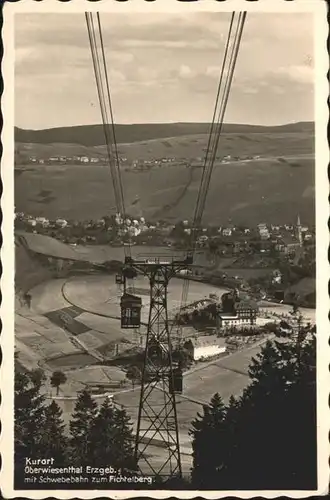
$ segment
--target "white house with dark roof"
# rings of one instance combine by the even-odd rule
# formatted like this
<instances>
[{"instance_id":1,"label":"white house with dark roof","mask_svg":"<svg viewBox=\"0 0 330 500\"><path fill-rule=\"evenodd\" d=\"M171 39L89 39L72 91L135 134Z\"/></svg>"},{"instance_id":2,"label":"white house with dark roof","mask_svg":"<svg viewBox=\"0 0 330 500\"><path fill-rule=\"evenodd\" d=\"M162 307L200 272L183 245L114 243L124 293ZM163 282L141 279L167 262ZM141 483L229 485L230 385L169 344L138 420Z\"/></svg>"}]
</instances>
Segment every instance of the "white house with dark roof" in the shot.
<instances>
[{"instance_id":1,"label":"white house with dark roof","mask_svg":"<svg viewBox=\"0 0 330 500\"><path fill-rule=\"evenodd\" d=\"M214 335L203 335L197 337L197 336L187 339L184 344L184 348L189 352L193 360L197 361L198 360L214 357L221 354L225 352L226 350L225 340Z\"/></svg>"}]
</instances>

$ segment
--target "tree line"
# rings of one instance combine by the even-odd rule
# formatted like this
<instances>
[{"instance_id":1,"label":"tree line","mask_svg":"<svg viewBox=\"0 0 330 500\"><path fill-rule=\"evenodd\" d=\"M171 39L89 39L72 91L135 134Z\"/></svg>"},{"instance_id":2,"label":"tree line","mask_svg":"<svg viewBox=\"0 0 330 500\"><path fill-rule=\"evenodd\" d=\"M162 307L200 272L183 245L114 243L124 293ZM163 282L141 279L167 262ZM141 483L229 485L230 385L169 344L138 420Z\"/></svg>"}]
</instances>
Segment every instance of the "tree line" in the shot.
<instances>
[{"instance_id":1,"label":"tree line","mask_svg":"<svg viewBox=\"0 0 330 500\"><path fill-rule=\"evenodd\" d=\"M115 407L107 397L102 404L98 405L87 389L82 390L78 395L68 426L64 422L62 410L55 400L48 402L46 396L42 392L42 387L46 380L44 374L39 370L29 372L16 372L15 377L15 421L14 425L15 465L15 476L18 480L24 476L24 468L26 464L26 457L33 459L44 458L54 458L54 467L74 466L78 467L88 465L98 467L111 465L118 470L129 471L135 469L133 446L133 439L131 423L125 410Z\"/></svg>"},{"instance_id":2,"label":"tree line","mask_svg":"<svg viewBox=\"0 0 330 500\"><path fill-rule=\"evenodd\" d=\"M316 364L315 335L301 331L298 338L287 340L281 338L267 342L261 351L252 362L249 369L250 383L239 398L231 397L226 405L217 393L192 423L191 436L193 440L193 463L191 479L196 489L233 489L237 490L262 489L286 490L301 489L313 489L317 487L316 426Z\"/></svg>"},{"instance_id":3,"label":"tree line","mask_svg":"<svg viewBox=\"0 0 330 500\"><path fill-rule=\"evenodd\" d=\"M217 392L191 423L192 453L193 462L190 476L180 483L176 483L175 488L210 490L306 489L311 490L317 487L316 428L316 330L309 327L302 328L289 338L282 338L279 331L275 339L267 342L252 361L248 373L251 381L240 397L232 397L226 403ZM26 457L54 457L57 466L72 465L111 466L124 470L136 470L134 460L132 424L125 410L117 407L107 399L99 406L86 389L78 393L76 403L67 426L65 426L62 411L54 399L49 403L42 391L45 378L41 370L27 372L15 371L15 460L16 478L22 475Z\"/></svg>"}]
</instances>

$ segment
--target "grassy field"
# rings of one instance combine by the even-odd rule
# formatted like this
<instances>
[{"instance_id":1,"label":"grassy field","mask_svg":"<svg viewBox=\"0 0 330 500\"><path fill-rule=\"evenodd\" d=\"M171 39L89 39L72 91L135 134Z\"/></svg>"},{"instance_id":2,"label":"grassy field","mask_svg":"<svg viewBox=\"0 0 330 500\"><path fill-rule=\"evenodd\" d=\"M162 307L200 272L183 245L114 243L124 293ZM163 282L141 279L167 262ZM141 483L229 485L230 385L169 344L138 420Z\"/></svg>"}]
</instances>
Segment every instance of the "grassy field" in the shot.
<instances>
[{"instance_id":1,"label":"grassy field","mask_svg":"<svg viewBox=\"0 0 330 500\"><path fill-rule=\"evenodd\" d=\"M270 132L224 133L221 137L218 152L219 156L231 155L238 156L248 155L279 156L309 154L313 152L314 146L314 139L311 131L285 132ZM203 149L207 146L208 134L194 134L132 142L125 142L118 145L119 153L127 158L129 164L134 160L139 159L168 158L172 157L192 159L205 156ZM74 156L72 155L107 156L106 146L83 146L79 144L59 143L44 144L36 143L23 143L17 142L16 147L22 158L34 155L46 158L53 155Z\"/></svg>"},{"instance_id":2,"label":"grassy field","mask_svg":"<svg viewBox=\"0 0 330 500\"><path fill-rule=\"evenodd\" d=\"M15 179L15 200L17 210L36 215L42 215L50 218L65 217L78 220L95 219L113 212L115 201L109 168L105 166L88 167L84 166L65 166L61 167L40 167L28 170ZM125 194L126 210L137 216L151 214L173 197L176 198L187 183L189 178L189 170L185 168L170 168L138 173L124 172L122 177ZM141 197L141 207L135 203L137 196Z\"/></svg>"},{"instance_id":3,"label":"grassy field","mask_svg":"<svg viewBox=\"0 0 330 500\"><path fill-rule=\"evenodd\" d=\"M191 373L184 376L184 386L183 395L176 396L178 417L181 432L187 432L191 425L191 421L201 409L201 403L208 403L213 395L218 392L226 403L231 395L238 396L242 393L243 389L249 384L249 377L247 371L252 358L260 351L260 346L256 346L223 359L217 360ZM136 414L139 400L139 391L133 391L115 395L115 401L125 406L132 418L136 418ZM151 393L151 400L152 408L162 404L163 400L163 396L162 392L157 390Z\"/></svg>"},{"instance_id":4,"label":"grassy field","mask_svg":"<svg viewBox=\"0 0 330 500\"><path fill-rule=\"evenodd\" d=\"M295 220L298 212L303 222L309 224L314 223L314 167L312 137L302 134L298 137L290 137L282 135L279 139L275 137L241 139L241 147L236 147L237 137L234 138L232 147L223 148L223 154L258 154L270 158L244 163L219 164L214 168L204 214L204 222L223 224L231 220L244 224L253 224L262 221L282 223ZM95 219L114 212L115 203L110 173L107 166L28 166L25 170L22 165L22 173L15 178L15 199L16 209L36 216L40 215L52 218ZM143 172L122 171L122 177L127 211L150 219L161 218L174 222L180 219L191 218L196 201L201 175L201 169L194 169L192 177L190 169L180 165L164 166ZM173 144L170 156L180 155L172 140ZM187 156L190 146L184 148ZM134 152L132 156L137 157L140 153ZM287 155L290 159L279 160ZM149 141L149 143L156 142L159 148L159 141ZM201 144L198 148L202 156ZM308 156L298 158L298 154ZM138 147L134 144L128 147Z\"/></svg>"},{"instance_id":5,"label":"grassy field","mask_svg":"<svg viewBox=\"0 0 330 500\"><path fill-rule=\"evenodd\" d=\"M87 311L107 316L118 316L120 309L120 295L115 284L112 276L85 276L66 281L63 290L63 294L67 301ZM192 280L189 284L189 289L187 299L188 303L196 301L209 296L210 293L215 293L221 295L225 290L208 284L193 282ZM170 283L168 289L168 306L170 315L181 305L183 280L173 278ZM141 295L143 307L141 313L141 318L143 322L148 320L150 299L146 292L149 287L147 279L139 277L134 280L134 293L139 295L139 289L143 289L143 294ZM107 327L115 333L115 328L116 322L102 318L94 318L86 314L81 317L91 329L108 333ZM117 334L123 335L119 330L117 322ZM86 316L91 322L86 321Z\"/></svg>"}]
</instances>

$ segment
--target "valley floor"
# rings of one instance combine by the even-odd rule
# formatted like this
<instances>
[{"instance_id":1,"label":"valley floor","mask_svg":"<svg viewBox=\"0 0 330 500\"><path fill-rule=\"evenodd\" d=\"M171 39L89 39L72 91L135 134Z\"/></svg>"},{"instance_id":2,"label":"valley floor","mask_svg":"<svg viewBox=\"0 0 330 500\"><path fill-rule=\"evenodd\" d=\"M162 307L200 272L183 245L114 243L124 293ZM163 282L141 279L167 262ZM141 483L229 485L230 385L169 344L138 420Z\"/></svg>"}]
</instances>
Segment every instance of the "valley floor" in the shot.
<instances>
[{"instance_id":1,"label":"valley floor","mask_svg":"<svg viewBox=\"0 0 330 500\"><path fill-rule=\"evenodd\" d=\"M40 367L48 374L57 369L64 371L68 380L60 389L60 395L56 397L51 387L47 387L47 397L56 399L62 410L65 422L68 423L76 401L76 393L88 384L122 384L122 388L109 389L114 396L114 402L127 410L135 428L139 401L139 388L126 385L125 373L118 367L103 365L104 354L113 344L125 342L133 346L136 341L135 332L121 330L118 319L119 311L119 291L113 281L113 277L86 276L81 278L51 280L35 287L30 291L32 300L30 309L17 301L15 315L15 342L21 364L30 369ZM192 419L217 391L226 402L231 395L240 395L249 382L248 367L252 359L260 350L263 340L256 345L213 361L201 364L185 373L183 394L177 397L177 406L184 470L188 472L191 462L191 446L188 432ZM206 284L190 282L188 302L208 297L211 292L220 295L224 290ZM169 309L173 312L180 304L182 289L182 281L174 279L169 289ZM277 305L265 303L268 314L289 312L289 306ZM155 390L153 394L153 407L163 402L162 390ZM148 304L148 295L142 295L143 309L142 321L147 321ZM63 317L75 324L75 333L71 333L63 327ZM160 460L164 450L154 445L155 460ZM148 284L142 277L136 285L140 289L147 288ZM100 404L105 398L105 394L95 397ZM314 312L306 309L305 314L310 317Z\"/></svg>"}]
</instances>

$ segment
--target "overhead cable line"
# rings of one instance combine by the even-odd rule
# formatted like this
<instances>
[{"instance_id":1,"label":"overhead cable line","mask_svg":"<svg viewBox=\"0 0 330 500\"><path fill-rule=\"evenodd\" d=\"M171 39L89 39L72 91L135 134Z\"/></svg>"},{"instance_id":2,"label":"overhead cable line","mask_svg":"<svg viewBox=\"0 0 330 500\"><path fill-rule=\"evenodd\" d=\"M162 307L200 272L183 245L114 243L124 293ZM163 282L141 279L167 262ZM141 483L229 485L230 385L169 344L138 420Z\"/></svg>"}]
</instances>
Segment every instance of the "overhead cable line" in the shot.
<instances>
[{"instance_id":1,"label":"overhead cable line","mask_svg":"<svg viewBox=\"0 0 330 500\"><path fill-rule=\"evenodd\" d=\"M201 224L211 177L216 157L226 109L229 97L241 41L246 17L246 12L239 12L238 17L234 40L231 45L233 26L235 23L235 12L233 12L231 18L220 75L213 116L209 134L201 180L195 210L192 228L190 247L187 253L194 257L197 241L201 228ZM190 279L185 278L183 285L179 318L182 310L186 306L189 290ZM222 88L225 72L226 75L224 87ZM226 69L227 63L229 68ZM221 92L222 96L220 101Z\"/></svg>"},{"instance_id":2,"label":"overhead cable line","mask_svg":"<svg viewBox=\"0 0 330 500\"><path fill-rule=\"evenodd\" d=\"M206 200L210 181L217 153L221 133L223 125L224 117L229 97L235 69L239 51L243 31L245 20L244 13L239 13L238 27L235 36L233 50L230 57L229 68L227 75L226 74L225 89L222 98L218 114L217 125L217 130L214 136L214 141L210 166L207 170L205 181L203 196L202 196L200 209L196 223L197 223L197 227L200 226L205 207Z\"/></svg>"},{"instance_id":3,"label":"overhead cable line","mask_svg":"<svg viewBox=\"0 0 330 500\"><path fill-rule=\"evenodd\" d=\"M230 25L223 64L221 70L217 95L214 113L214 120L211 126L209 141L205 157L203 171L198 198L196 205L195 214L193 222L193 239L190 251L194 252L195 248L197 232L200 228L205 207L209 184L215 161L226 108L230 92L243 31L246 15L246 13L239 13L234 40L232 44L223 92L219 107L220 95L226 66L228 59L228 50L235 13L233 13Z\"/></svg>"},{"instance_id":4,"label":"overhead cable line","mask_svg":"<svg viewBox=\"0 0 330 500\"><path fill-rule=\"evenodd\" d=\"M108 160L112 179L116 208L117 212L120 217L124 218L126 214L120 168L120 164L116 138L109 82L104 47L100 17L97 12L97 21L94 25L93 13L86 12L85 15L90 45L92 59L97 90L101 113L103 129ZM124 247L125 256L131 257L131 248L130 244ZM98 30L98 38L96 34L96 26ZM101 49L101 55L99 52L99 46Z\"/></svg>"},{"instance_id":5,"label":"overhead cable line","mask_svg":"<svg viewBox=\"0 0 330 500\"><path fill-rule=\"evenodd\" d=\"M216 98L214 109L213 116L209 133L208 141L202 174L198 195L195 207L195 210L193 222L193 228L195 228L196 222L198 219L198 210L200 205L202 192L202 188L204 184L204 178L206 173L207 161L209 153L211 148L211 144L214 133L214 128L216 125L216 115L221 92L222 88L222 83L224 75L228 52L230 44L232 31L235 17L235 12L232 12L231 18L224 55L221 69Z\"/></svg>"},{"instance_id":6,"label":"overhead cable line","mask_svg":"<svg viewBox=\"0 0 330 500\"><path fill-rule=\"evenodd\" d=\"M121 177L119 156L116 138L115 126L114 121L112 104L110 90L107 67L106 62L102 31L99 12L97 13L97 17L100 37L102 56L105 74L105 78L107 91L108 101L110 113L112 134L113 138L113 144L116 162L117 164L118 182L119 186L118 186L121 202L121 209L124 217L126 213L125 207L123 187Z\"/></svg>"}]
</instances>

